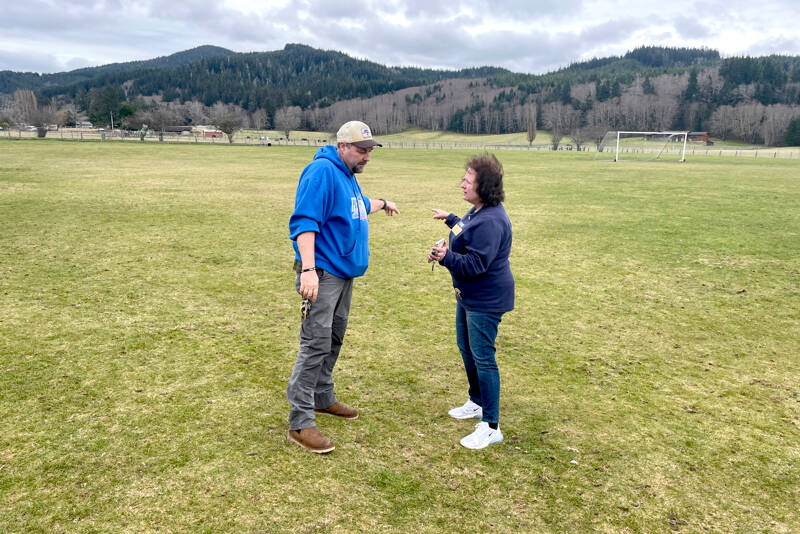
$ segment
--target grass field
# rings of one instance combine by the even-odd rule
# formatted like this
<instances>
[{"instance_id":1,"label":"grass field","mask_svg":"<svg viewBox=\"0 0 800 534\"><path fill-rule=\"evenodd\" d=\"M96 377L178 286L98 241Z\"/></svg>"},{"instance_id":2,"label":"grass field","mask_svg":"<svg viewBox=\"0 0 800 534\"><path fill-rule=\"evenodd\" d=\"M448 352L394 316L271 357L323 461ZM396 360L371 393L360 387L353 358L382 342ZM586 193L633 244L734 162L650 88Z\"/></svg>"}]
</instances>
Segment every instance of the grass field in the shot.
<instances>
[{"instance_id":1,"label":"grass field","mask_svg":"<svg viewBox=\"0 0 800 534\"><path fill-rule=\"evenodd\" d=\"M338 448L322 458L287 443L285 387L297 350L299 299L294 292L288 226L297 179L314 148L90 143L0 139L0 533L287 532L524 532L799 532L800 517L800 162L696 157L685 163L600 163L591 154L498 152L506 171L506 205L514 228L512 267L517 283L517 308L505 316L498 337L503 443L482 451L468 451L457 444L473 425L448 418L446 411L465 401L465 380L454 340L453 305L448 274L425 263L426 251L447 229L430 218L430 207L465 213L458 186L468 151L378 150L360 180L366 193L398 202L400 217L371 217L371 268L356 282L350 325L336 373L338 396L361 411L358 421L317 420Z\"/></svg>"}]
</instances>

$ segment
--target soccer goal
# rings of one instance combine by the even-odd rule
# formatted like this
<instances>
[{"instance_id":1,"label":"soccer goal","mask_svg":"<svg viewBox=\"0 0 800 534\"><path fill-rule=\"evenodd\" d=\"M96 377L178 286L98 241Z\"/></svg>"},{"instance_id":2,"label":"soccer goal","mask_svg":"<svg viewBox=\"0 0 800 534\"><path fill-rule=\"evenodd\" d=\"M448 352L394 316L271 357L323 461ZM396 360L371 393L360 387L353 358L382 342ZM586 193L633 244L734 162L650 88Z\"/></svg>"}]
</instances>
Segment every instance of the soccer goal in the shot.
<instances>
[{"instance_id":1,"label":"soccer goal","mask_svg":"<svg viewBox=\"0 0 800 534\"><path fill-rule=\"evenodd\" d=\"M674 161L685 162L685 155L688 136L688 132L682 131L642 132L638 131L608 131L603 138L598 148L595 159L608 161L633 160L641 161L652 160Z\"/></svg>"}]
</instances>

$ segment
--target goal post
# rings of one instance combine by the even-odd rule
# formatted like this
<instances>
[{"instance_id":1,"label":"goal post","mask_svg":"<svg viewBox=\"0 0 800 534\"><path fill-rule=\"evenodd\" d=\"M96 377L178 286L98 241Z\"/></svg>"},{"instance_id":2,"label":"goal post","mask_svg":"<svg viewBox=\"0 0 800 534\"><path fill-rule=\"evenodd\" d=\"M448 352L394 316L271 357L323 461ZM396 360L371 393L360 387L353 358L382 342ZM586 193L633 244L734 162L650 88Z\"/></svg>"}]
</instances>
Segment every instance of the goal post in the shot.
<instances>
[{"instance_id":1,"label":"goal post","mask_svg":"<svg viewBox=\"0 0 800 534\"><path fill-rule=\"evenodd\" d=\"M657 132L637 131L607 131L598 148L594 159L618 162L622 160L635 160L642 161L649 160L674 161L685 162L686 149L688 138L688 131L661 131Z\"/></svg>"}]
</instances>

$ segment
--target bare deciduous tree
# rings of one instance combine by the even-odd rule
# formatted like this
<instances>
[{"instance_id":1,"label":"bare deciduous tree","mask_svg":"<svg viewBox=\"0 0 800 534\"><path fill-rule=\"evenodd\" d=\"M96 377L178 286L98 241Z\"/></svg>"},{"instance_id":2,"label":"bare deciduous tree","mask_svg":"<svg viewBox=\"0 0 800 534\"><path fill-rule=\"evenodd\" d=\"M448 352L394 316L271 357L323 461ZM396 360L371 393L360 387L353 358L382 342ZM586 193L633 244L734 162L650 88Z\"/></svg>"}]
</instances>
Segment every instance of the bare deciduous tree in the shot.
<instances>
[{"instance_id":1,"label":"bare deciduous tree","mask_svg":"<svg viewBox=\"0 0 800 534\"><path fill-rule=\"evenodd\" d=\"M607 125L599 124L592 124L584 127L585 132L586 136L590 141L594 143L596 149L599 149L602 141L606 133L609 129Z\"/></svg>"},{"instance_id":2,"label":"bare deciduous tree","mask_svg":"<svg viewBox=\"0 0 800 534\"><path fill-rule=\"evenodd\" d=\"M170 125L175 125L178 120L176 113L171 108L164 106L160 106L148 112L145 117L145 121L148 126L159 132L159 142L163 141L165 132Z\"/></svg>"},{"instance_id":3,"label":"bare deciduous tree","mask_svg":"<svg viewBox=\"0 0 800 534\"><path fill-rule=\"evenodd\" d=\"M764 107L761 103L741 104L735 107L736 117L735 121L736 137L747 142L756 143L760 140L760 126L764 117Z\"/></svg>"},{"instance_id":4,"label":"bare deciduous tree","mask_svg":"<svg viewBox=\"0 0 800 534\"><path fill-rule=\"evenodd\" d=\"M283 132L288 141L292 130L296 130L300 126L302 117L302 111L300 107L296 106L290 106L276 110L274 120L274 124L275 128Z\"/></svg>"},{"instance_id":5,"label":"bare deciduous tree","mask_svg":"<svg viewBox=\"0 0 800 534\"><path fill-rule=\"evenodd\" d=\"M201 102L195 101L187 102L183 105L183 115L188 121L188 123L194 126L206 124L208 120L209 110Z\"/></svg>"},{"instance_id":6,"label":"bare deciduous tree","mask_svg":"<svg viewBox=\"0 0 800 534\"><path fill-rule=\"evenodd\" d=\"M762 136L764 141L767 145L773 146L782 144L784 140L784 135L793 116L794 110L789 106L780 104L772 105L766 107L763 121L761 127Z\"/></svg>"},{"instance_id":7,"label":"bare deciduous tree","mask_svg":"<svg viewBox=\"0 0 800 534\"><path fill-rule=\"evenodd\" d=\"M216 127L228 136L229 143L233 144L233 136L234 132L240 129L244 123L244 119L241 111L234 106L230 105L226 105L218 101L212 108L210 120Z\"/></svg>"},{"instance_id":8,"label":"bare deciduous tree","mask_svg":"<svg viewBox=\"0 0 800 534\"><path fill-rule=\"evenodd\" d=\"M14 92L14 105L13 112L15 120L18 124L25 124L36 127L37 137L42 138L46 136L48 126L57 122L55 107L49 104L39 105L35 94L30 90L18 90Z\"/></svg>"},{"instance_id":9,"label":"bare deciduous tree","mask_svg":"<svg viewBox=\"0 0 800 534\"><path fill-rule=\"evenodd\" d=\"M592 139L592 135L587 127L575 127L570 132L570 137L576 145L576 149L580 151L584 145Z\"/></svg>"},{"instance_id":10,"label":"bare deciduous tree","mask_svg":"<svg viewBox=\"0 0 800 534\"><path fill-rule=\"evenodd\" d=\"M255 111L250 116L253 128L257 130L263 130L268 128L269 122L267 114L264 109L259 108Z\"/></svg>"},{"instance_id":11,"label":"bare deciduous tree","mask_svg":"<svg viewBox=\"0 0 800 534\"><path fill-rule=\"evenodd\" d=\"M14 101L12 111L13 118L16 124L20 126L27 124L30 124L30 118L34 115L38 108L38 104L35 94L30 90L16 90L14 93Z\"/></svg>"},{"instance_id":12,"label":"bare deciduous tree","mask_svg":"<svg viewBox=\"0 0 800 534\"><path fill-rule=\"evenodd\" d=\"M726 140L734 135L734 122L735 112L733 106L726 105L718 107L713 113L709 121L710 129L716 137Z\"/></svg>"},{"instance_id":13,"label":"bare deciduous tree","mask_svg":"<svg viewBox=\"0 0 800 534\"><path fill-rule=\"evenodd\" d=\"M56 124L57 118L55 107L52 105L45 105L38 108L29 119L29 123L37 128L37 137L44 138L50 125Z\"/></svg>"},{"instance_id":14,"label":"bare deciduous tree","mask_svg":"<svg viewBox=\"0 0 800 534\"><path fill-rule=\"evenodd\" d=\"M59 127L68 126L74 126L78 120L78 116L75 104L70 103L66 105L56 113L56 123Z\"/></svg>"},{"instance_id":15,"label":"bare deciduous tree","mask_svg":"<svg viewBox=\"0 0 800 534\"><path fill-rule=\"evenodd\" d=\"M580 112L571 107L560 102L552 102L544 106L543 111L543 117L550 130L552 150L557 150L561 141L565 135L572 131L576 130L580 120Z\"/></svg>"}]
</instances>

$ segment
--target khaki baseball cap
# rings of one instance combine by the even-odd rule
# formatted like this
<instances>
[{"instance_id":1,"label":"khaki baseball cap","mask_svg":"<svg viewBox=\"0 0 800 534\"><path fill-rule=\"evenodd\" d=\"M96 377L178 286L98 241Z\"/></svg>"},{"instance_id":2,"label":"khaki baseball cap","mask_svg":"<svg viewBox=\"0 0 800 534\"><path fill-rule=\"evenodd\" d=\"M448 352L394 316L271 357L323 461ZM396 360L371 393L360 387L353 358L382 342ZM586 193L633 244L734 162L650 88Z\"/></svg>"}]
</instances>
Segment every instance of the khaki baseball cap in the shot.
<instances>
[{"instance_id":1,"label":"khaki baseball cap","mask_svg":"<svg viewBox=\"0 0 800 534\"><path fill-rule=\"evenodd\" d=\"M343 142L353 144L361 148L367 148L375 146L383 146L373 139L371 131L368 125L359 121L350 121L341 126L337 133L337 143Z\"/></svg>"}]
</instances>

